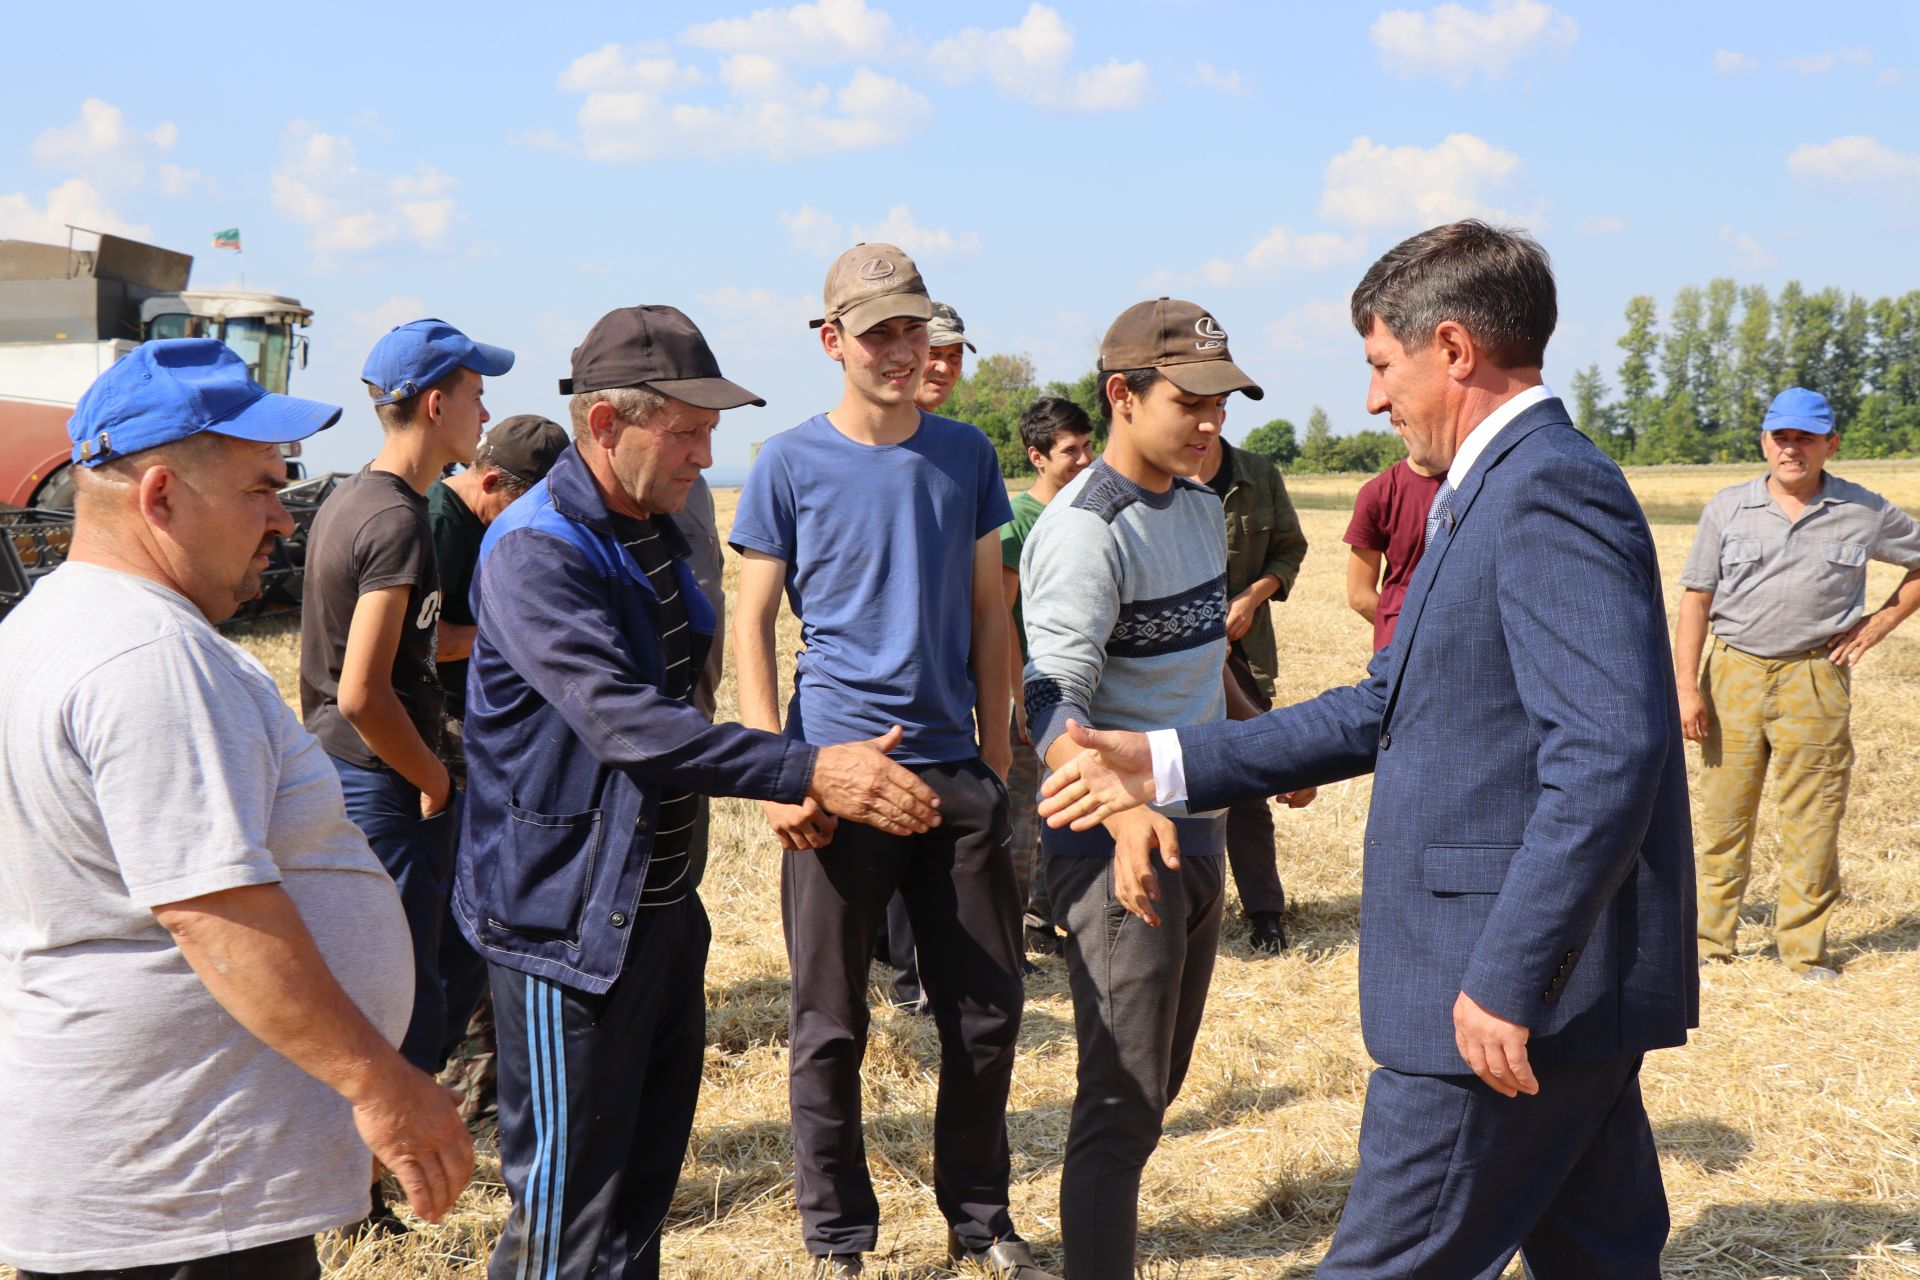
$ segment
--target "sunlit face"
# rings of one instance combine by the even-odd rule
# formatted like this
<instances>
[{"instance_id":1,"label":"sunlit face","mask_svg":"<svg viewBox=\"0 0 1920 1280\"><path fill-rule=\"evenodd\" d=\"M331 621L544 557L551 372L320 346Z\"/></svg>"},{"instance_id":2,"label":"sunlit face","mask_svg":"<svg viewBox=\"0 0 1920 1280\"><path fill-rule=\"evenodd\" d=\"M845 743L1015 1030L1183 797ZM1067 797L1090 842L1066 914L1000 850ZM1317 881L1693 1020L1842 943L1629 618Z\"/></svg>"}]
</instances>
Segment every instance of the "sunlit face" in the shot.
<instances>
[{"instance_id":1,"label":"sunlit face","mask_svg":"<svg viewBox=\"0 0 1920 1280\"><path fill-rule=\"evenodd\" d=\"M616 481L643 515L672 514L683 509L693 484L712 463L711 440L721 416L717 410L699 408L670 398L663 407L638 425L615 418L615 434L608 452Z\"/></svg>"},{"instance_id":2,"label":"sunlit face","mask_svg":"<svg viewBox=\"0 0 1920 1280\"><path fill-rule=\"evenodd\" d=\"M823 326L822 343L829 356L843 364L849 388L871 403L885 407L913 405L928 358L927 321L908 317L898 317L879 323L860 335L844 334L837 323Z\"/></svg>"},{"instance_id":3,"label":"sunlit face","mask_svg":"<svg viewBox=\"0 0 1920 1280\"><path fill-rule=\"evenodd\" d=\"M1134 397L1126 390L1124 381L1116 378L1109 383L1109 396L1113 403L1115 431L1126 430L1128 442L1145 463L1171 476L1192 477L1201 470L1214 440L1218 438L1225 419L1228 394L1202 395L1185 391L1163 376L1154 382L1142 396Z\"/></svg>"},{"instance_id":4,"label":"sunlit face","mask_svg":"<svg viewBox=\"0 0 1920 1280\"><path fill-rule=\"evenodd\" d=\"M212 621L221 621L261 594L262 576L277 541L293 532L294 523L278 495L287 482L287 467L277 445L221 437L219 446L184 454L179 471L171 468L164 492L166 537L179 549L176 561L168 566L176 587Z\"/></svg>"},{"instance_id":5,"label":"sunlit face","mask_svg":"<svg viewBox=\"0 0 1920 1280\"><path fill-rule=\"evenodd\" d=\"M1063 488L1093 461L1092 438L1089 432L1063 430L1056 433L1051 449L1043 454L1040 450L1028 447L1029 460L1040 476L1056 490Z\"/></svg>"},{"instance_id":6,"label":"sunlit face","mask_svg":"<svg viewBox=\"0 0 1920 1280\"><path fill-rule=\"evenodd\" d=\"M485 425L491 419L483 404L484 379L471 369L462 368L428 394L437 396L437 418L432 424L436 440L448 461L471 466Z\"/></svg>"},{"instance_id":7,"label":"sunlit face","mask_svg":"<svg viewBox=\"0 0 1920 1280\"><path fill-rule=\"evenodd\" d=\"M929 348L920 388L914 400L919 407L930 412L937 411L951 396L956 383L965 375L963 370L966 351L964 343L955 343Z\"/></svg>"},{"instance_id":8,"label":"sunlit face","mask_svg":"<svg viewBox=\"0 0 1920 1280\"><path fill-rule=\"evenodd\" d=\"M1837 433L1817 434L1794 429L1761 432L1762 451L1774 480L1784 487L1793 488L1810 481L1817 484L1827 462L1837 450L1840 441Z\"/></svg>"},{"instance_id":9,"label":"sunlit face","mask_svg":"<svg viewBox=\"0 0 1920 1280\"><path fill-rule=\"evenodd\" d=\"M1417 352L1408 352L1376 316L1365 340L1365 355L1371 370L1366 407L1370 414L1388 414L1390 424L1406 444L1410 460L1437 475L1450 467L1457 447L1453 437L1448 403L1450 386L1445 349L1438 341Z\"/></svg>"}]
</instances>

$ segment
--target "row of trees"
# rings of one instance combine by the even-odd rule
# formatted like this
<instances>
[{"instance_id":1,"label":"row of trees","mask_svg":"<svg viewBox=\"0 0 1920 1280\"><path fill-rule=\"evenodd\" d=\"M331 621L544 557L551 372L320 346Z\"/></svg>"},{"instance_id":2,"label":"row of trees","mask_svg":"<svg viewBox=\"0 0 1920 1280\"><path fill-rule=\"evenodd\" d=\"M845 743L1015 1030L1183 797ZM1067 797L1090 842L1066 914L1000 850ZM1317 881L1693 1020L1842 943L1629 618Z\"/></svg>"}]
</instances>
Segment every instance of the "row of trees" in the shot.
<instances>
[{"instance_id":1,"label":"row of trees","mask_svg":"<svg viewBox=\"0 0 1920 1280\"><path fill-rule=\"evenodd\" d=\"M1832 288L1810 293L1792 281L1772 297L1764 287L1717 278L1702 288L1682 288L1662 319L1652 296L1635 296L1626 307L1621 359L1612 386L1597 363L1575 372L1561 389L1578 426L1617 461L1640 464L1750 461L1757 457L1757 434L1771 398L1787 386L1805 386L1826 395L1833 407L1848 457L1920 456L1920 291L1870 301ZM1025 356L989 355L959 385L945 413L978 426L994 441L1004 474L1016 476L1030 472L1018 431L1018 417L1040 394L1065 396L1086 408L1099 428L1096 375L1091 370L1076 381L1037 385L1032 361ZM1367 430L1339 437L1326 411L1315 405L1302 434L1286 419L1275 419L1249 431L1243 446L1297 472L1376 472L1404 455L1404 446L1390 430Z\"/></svg>"}]
</instances>

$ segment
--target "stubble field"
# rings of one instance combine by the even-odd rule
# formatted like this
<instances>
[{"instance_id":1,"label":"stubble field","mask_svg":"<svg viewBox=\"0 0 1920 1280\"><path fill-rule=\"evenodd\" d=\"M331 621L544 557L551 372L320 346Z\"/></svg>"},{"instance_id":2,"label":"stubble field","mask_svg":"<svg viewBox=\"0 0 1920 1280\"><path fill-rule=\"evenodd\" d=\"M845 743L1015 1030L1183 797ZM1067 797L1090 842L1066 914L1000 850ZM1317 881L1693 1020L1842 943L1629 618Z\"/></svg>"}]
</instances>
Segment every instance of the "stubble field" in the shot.
<instances>
[{"instance_id":1,"label":"stubble field","mask_svg":"<svg viewBox=\"0 0 1920 1280\"><path fill-rule=\"evenodd\" d=\"M1854 683L1858 765L1842 843L1846 891L1834 929L1843 982L1816 989L1787 974L1771 951L1774 832L1764 817L1738 963L1706 974L1701 1028L1687 1048L1651 1055L1643 1078L1674 1214L1666 1274L1707 1278L1816 1276L1879 1280L1920 1275L1920 653L1916 623L1871 653ZM1370 783L1365 778L1327 788L1307 811L1278 811L1279 861L1290 899L1293 949L1274 959L1254 954L1232 903L1192 1073L1143 1184L1141 1266L1146 1277L1308 1277L1325 1250L1353 1175L1357 1127L1369 1068L1355 1016L1359 857ZM787 978L778 907L778 852L754 803L717 801L705 893L715 932L708 974L709 1046L698 1120L665 1241L669 1274L727 1280L806 1274L792 1198L785 1067ZM930 1023L886 1010L878 994L865 1076L868 1144L883 1211L881 1249L869 1273L928 1280L953 1274L943 1260L944 1225L933 1204L930 1138L938 1051ZM1029 993L1010 1107L1014 1218L1043 1263L1058 1264L1057 1193L1076 1055L1062 959L1043 958ZM1312 548L1293 598L1275 606L1287 702L1360 677L1369 654L1368 628L1344 603L1345 550L1339 540L1359 477L1306 477L1292 482ZM329 1274L341 1280L478 1277L507 1205L495 1162L484 1153L475 1182L445 1225L358 1246ZM1631 474L1655 525L1670 607L1701 502L1757 468L1654 468ZM1920 463L1840 465L1841 472L1920 510ZM291 695L297 630L281 626L240 638L267 661ZM1869 579L1870 603L1883 599L1899 575L1878 565ZM788 675L798 629L783 613L782 643ZM718 493L723 530L737 494ZM720 713L734 712L730 665Z\"/></svg>"}]
</instances>

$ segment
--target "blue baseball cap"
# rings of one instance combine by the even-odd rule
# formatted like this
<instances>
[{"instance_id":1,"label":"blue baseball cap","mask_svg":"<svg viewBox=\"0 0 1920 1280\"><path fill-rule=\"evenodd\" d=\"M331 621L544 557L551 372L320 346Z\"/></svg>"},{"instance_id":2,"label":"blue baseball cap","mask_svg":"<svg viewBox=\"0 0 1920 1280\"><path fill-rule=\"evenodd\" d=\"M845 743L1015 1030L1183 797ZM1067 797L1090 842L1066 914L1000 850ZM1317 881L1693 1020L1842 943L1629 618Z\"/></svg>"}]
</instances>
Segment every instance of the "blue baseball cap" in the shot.
<instances>
[{"instance_id":1,"label":"blue baseball cap","mask_svg":"<svg viewBox=\"0 0 1920 1280\"><path fill-rule=\"evenodd\" d=\"M1831 434L1835 429L1832 410L1826 398L1818 393L1805 388L1793 387L1782 392L1774 398L1763 422L1763 431L1797 430L1811 434Z\"/></svg>"},{"instance_id":2,"label":"blue baseball cap","mask_svg":"<svg viewBox=\"0 0 1920 1280\"><path fill-rule=\"evenodd\" d=\"M207 431L244 440L279 444L302 439L334 424L342 415L341 407L270 392L254 381L244 360L224 343L210 338L155 340L135 348L96 379L81 398L68 424L73 463L88 467Z\"/></svg>"},{"instance_id":3,"label":"blue baseball cap","mask_svg":"<svg viewBox=\"0 0 1920 1280\"><path fill-rule=\"evenodd\" d=\"M514 366L515 354L507 349L476 342L443 320L428 318L395 327L375 344L363 368L362 379L380 392L372 400L376 405L402 401L432 386L462 366L489 378L504 375Z\"/></svg>"}]
</instances>

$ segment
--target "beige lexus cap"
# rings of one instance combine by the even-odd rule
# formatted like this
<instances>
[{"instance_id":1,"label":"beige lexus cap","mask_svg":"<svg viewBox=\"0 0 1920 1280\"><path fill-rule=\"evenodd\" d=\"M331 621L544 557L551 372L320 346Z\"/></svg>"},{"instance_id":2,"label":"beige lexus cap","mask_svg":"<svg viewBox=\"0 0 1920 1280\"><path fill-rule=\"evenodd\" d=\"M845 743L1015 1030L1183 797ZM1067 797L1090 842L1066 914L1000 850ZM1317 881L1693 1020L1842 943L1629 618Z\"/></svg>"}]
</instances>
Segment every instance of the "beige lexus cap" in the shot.
<instances>
[{"instance_id":1,"label":"beige lexus cap","mask_svg":"<svg viewBox=\"0 0 1920 1280\"><path fill-rule=\"evenodd\" d=\"M1220 395L1238 391L1255 400L1263 398L1263 389L1232 361L1228 348L1228 335L1211 314L1193 302L1164 297L1132 305L1113 322L1100 345L1099 368L1104 373L1153 368L1184 391L1197 395Z\"/></svg>"},{"instance_id":2,"label":"beige lexus cap","mask_svg":"<svg viewBox=\"0 0 1920 1280\"><path fill-rule=\"evenodd\" d=\"M825 316L810 322L815 329L837 320L846 332L858 335L889 319L901 316L930 321L935 311L920 273L911 258L896 246L883 243L861 243L843 253L829 269L824 288Z\"/></svg>"}]
</instances>

